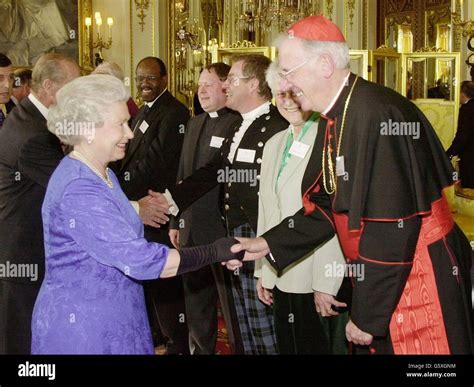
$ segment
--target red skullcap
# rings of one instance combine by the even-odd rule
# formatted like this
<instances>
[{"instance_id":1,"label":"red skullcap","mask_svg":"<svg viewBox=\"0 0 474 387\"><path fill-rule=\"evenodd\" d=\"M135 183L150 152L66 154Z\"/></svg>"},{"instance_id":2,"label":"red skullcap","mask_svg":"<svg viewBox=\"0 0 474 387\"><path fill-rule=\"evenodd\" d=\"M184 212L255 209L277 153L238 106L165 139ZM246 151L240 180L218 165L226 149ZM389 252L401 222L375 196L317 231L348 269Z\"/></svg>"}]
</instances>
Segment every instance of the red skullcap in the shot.
<instances>
[{"instance_id":1,"label":"red skullcap","mask_svg":"<svg viewBox=\"0 0 474 387\"><path fill-rule=\"evenodd\" d=\"M342 42L346 41L340 29L334 23L322 16L310 16L298 21L289 28L287 33L291 36L307 40L323 41Z\"/></svg>"}]
</instances>

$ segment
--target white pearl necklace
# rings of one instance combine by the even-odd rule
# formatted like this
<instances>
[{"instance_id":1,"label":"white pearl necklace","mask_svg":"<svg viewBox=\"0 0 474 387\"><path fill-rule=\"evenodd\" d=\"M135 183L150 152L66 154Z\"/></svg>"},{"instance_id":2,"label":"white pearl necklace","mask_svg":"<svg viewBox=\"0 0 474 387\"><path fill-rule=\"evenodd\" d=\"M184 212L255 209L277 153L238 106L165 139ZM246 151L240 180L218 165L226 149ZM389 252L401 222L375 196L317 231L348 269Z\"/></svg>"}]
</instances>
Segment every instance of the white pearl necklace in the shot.
<instances>
[{"instance_id":1,"label":"white pearl necklace","mask_svg":"<svg viewBox=\"0 0 474 387\"><path fill-rule=\"evenodd\" d=\"M113 188L113 183L109 176L109 168L106 168L105 173L105 178L100 171L99 172L97 168L95 168L85 156L76 150L75 150L71 152L71 155L75 156L75 158L81 161L93 171L108 187Z\"/></svg>"}]
</instances>

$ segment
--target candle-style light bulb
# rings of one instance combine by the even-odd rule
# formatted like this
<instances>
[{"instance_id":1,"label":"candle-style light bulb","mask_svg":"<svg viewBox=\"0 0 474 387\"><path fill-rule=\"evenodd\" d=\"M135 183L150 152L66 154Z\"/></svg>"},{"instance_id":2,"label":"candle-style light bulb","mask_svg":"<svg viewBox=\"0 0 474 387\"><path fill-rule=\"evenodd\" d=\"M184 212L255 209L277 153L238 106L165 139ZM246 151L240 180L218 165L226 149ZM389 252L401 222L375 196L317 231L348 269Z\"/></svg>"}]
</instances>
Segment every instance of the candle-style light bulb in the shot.
<instances>
[{"instance_id":1,"label":"candle-style light bulb","mask_svg":"<svg viewBox=\"0 0 474 387\"><path fill-rule=\"evenodd\" d=\"M97 26L100 26L98 27L102 26L102 18L97 18L96 21Z\"/></svg>"},{"instance_id":2,"label":"candle-style light bulb","mask_svg":"<svg viewBox=\"0 0 474 387\"><path fill-rule=\"evenodd\" d=\"M107 24L109 27L113 26L113 19L112 17L108 17L107 20Z\"/></svg>"},{"instance_id":3,"label":"candle-style light bulb","mask_svg":"<svg viewBox=\"0 0 474 387\"><path fill-rule=\"evenodd\" d=\"M90 27L92 23L91 20L91 18L90 17L86 17L85 20L85 25L88 27Z\"/></svg>"}]
</instances>

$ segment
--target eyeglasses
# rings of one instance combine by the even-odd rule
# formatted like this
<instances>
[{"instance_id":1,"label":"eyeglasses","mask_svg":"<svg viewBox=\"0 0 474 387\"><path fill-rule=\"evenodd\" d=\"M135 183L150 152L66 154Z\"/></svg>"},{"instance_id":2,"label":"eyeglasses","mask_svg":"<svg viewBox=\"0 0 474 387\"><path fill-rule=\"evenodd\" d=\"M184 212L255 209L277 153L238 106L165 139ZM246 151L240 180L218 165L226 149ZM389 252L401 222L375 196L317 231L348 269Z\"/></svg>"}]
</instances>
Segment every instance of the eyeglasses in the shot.
<instances>
[{"instance_id":1,"label":"eyeglasses","mask_svg":"<svg viewBox=\"0 0 474 387\"><path fill-rule=\"evenodd\" d=\"M294 99L298 96L293 91L281 92L282 91L276 93L276 95L277 98L285 98Z\"/></svg>"},{"instance_id":2,"label":"eyeglasses","mask_svg":"<svg viewBox=\"0 0 474 387\"><path fill-rule=\"evenodd\" d=\"M159 80L160 78L161 77L153 76L138 76L134 78L137 83L141 83L145 80L149 82L153 82Z\"/></svg>"},{"instance_id":3,"label":"eyeglasses","mask_svg":"<svg viewBox=\"0 0 474 387\"><path fill-rule=\"evenodd\" d=\"M288 80L289 80L289 78L287 78L295 72L295 71L303 66L307 63L308 63L308 60L305 60L305 61L299 64L291 69L287 71L279 71L278 74L281 78Z\"/></svg>"},{"instance_id":4,"label":"eyeglasses","mask_svg":"<svg viewBox=\"0 0 474 387\"><path fill-rule=\"evenodd\" d=\"M238 85L240 79L250 79L255 77L253 76L228 76L227 78L227 82L228 81L236 86Z\"/></svg>"}]
</instances>

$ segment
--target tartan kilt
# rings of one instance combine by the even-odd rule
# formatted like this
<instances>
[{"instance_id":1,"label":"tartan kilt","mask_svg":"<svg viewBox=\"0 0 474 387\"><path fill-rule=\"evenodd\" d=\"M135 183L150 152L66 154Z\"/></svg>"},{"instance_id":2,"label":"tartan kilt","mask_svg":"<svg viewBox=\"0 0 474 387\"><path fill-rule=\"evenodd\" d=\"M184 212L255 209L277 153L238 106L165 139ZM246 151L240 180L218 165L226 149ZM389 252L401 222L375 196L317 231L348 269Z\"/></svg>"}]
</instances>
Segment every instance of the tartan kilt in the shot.
<instances>
[{"instance_id":1,"label":"tartan kilt","mask_svg":"<svg viewBox=\"0 0 474 387\"><path fill-rule=\"evenodd\" d=\"M276 340L272 308L262 303L258 298L256 288L257 279L254 276L254 261L244 262L242 267L238 269L231 275L232 279L232 293L234 301L245 354L264 355L278 354ZM244 224L230 231L229 235L233 237L255 238L255 234L249 224Z\"/></svg>"}]
</instances>

